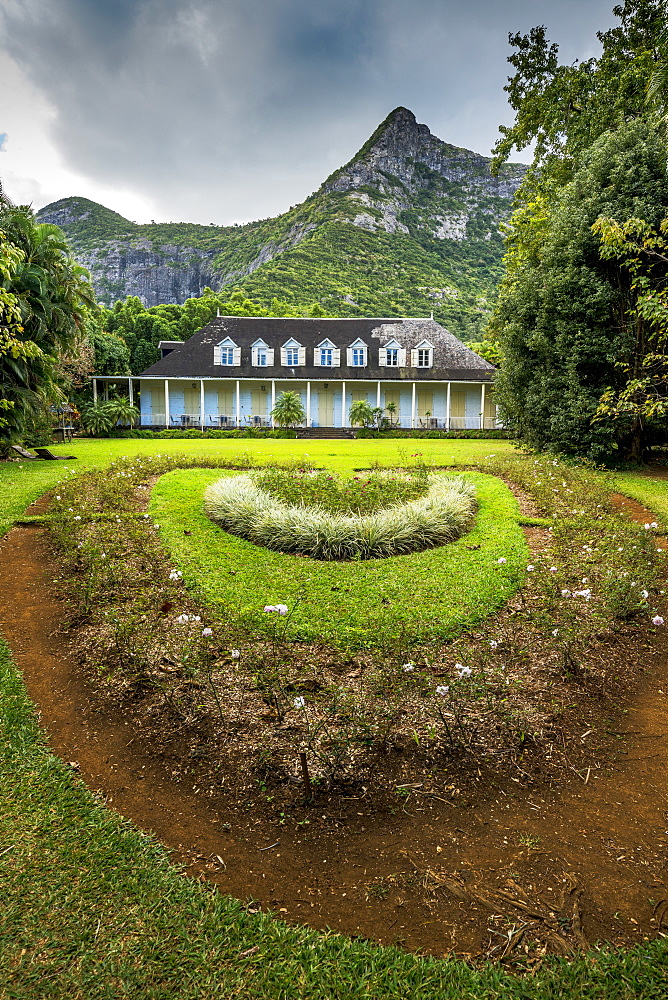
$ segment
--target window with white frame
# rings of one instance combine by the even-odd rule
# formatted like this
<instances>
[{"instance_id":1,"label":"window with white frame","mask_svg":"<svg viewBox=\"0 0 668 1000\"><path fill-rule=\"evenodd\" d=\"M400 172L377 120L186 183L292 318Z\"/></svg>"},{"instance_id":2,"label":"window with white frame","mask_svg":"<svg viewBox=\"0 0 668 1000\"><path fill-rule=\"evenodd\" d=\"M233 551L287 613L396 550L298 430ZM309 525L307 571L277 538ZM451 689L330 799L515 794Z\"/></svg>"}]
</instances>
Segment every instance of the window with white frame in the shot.
<instances>
[{"instance_id":1,"label":"window with white frame","mask_svg":"<svg viewBox=\"0 0 668 1000\"><path fill-rule=\"evenodd\" d=\"M281 349L281 365L293 368L305 365L306 361L306 350L294 338L290 338L287 342L284 343ZM273 364L271 358L268 363Z\"/></svg>"},{"instance_id":2,"label":"window with white frame","mask_svg":"<svg viewBox=\"0 0 668 1000\"><path fill-rule=\"evenodd\" d=\"M367 346L363 340L357 338L347 349L347 365L353 367L365 367L367 364Z\"/></svg>"},{"instance_id":3,"label":"window with white frame","mask_svg":"<svg viewBox=\"0 0 668 1000\"><path fill-rule=\"evenodd\" d=\"M320 366L332 366L333 362L333 350L330 348L320 348Z\"/></svg>"},{"instance_id":4,"label":"window with white frame","mask_svg":"<svg viewBox=\"0 0 668 1000\"><path fill-rule=\"evenodd\" d=\"M286 364L289 366L299 366L299 349L297 348L290 347L286 349Z\"/></svg>"},{"instance_id":5,"label":"window with white frame","mask_svg":"<svg viewBox=\"0 0 668 1000\"><path fill-rule=\"evenodd\" d=\"M398 367L399 363L399 348L386 348L386 365L393 367Z\"/></svg>"},{"instance_id":6,"label":"window with white frame","mask_svg":"<svg viewBox=\"0 0 668 1000\"><path fill-rule=\"evenodd\" d=\"M262 367L273 366L274 362L274 350L268 346L264 340L260 339L251 344L251 363L253 367Z\"/></svg>"},{"instance_id":7,"label":"window with white frame","mask_svg":"<svg viewBox=\"0 0 668 1000\"><path fill-rule=\"evenodd\" d=\"M224 366L239 366L241 363L241 349L229 338L227 338L220 343L214 346L214 364Z\"/></svg>"},{"instance_id":8,"label":"window with white frame","mask_svg":"<svg viewBox=\"0 0 668 1000\"><path fill-rule=\"evenodd\" d=\"M391 340L384 346L379 349L379 366L397 367L399 368L406 366L406 350L397 340Z\"/></svg>"},{"instance_id":9,"label":"window with white frame","mask_svg":"<svg viewBox=\"0 0 668 1000\"><path fill-rule=\"evenodd\" d=\"M433 365L433 346L429 341L425 340L416 345L411 351L411 366L419 368L431 368Z\"/></svg>"},{"instance_id":10,"label":"window with white frame","mask_svg":"<svg viewBox=\"0 0 668 1000\"><path fill-rule=\"evenodd\" d=\"M313 362L316 367L338 367L340 364L340 349L328 338L325 339L314 347Z\"/></svg>"}]
</instances>

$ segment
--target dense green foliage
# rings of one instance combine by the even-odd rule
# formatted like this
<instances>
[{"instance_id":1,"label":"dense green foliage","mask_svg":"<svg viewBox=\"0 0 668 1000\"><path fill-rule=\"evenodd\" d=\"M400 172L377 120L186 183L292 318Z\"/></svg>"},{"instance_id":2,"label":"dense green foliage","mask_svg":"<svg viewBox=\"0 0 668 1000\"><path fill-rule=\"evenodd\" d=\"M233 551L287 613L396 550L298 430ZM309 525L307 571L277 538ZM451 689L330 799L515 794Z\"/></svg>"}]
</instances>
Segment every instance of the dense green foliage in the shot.
<instances>
[{"instance_id":1,"label":"dense green foliage","mask_svg":"<svg viewBox=\"0 0 668 1000\"><path fill-rule=\"evenodd\" d=\"M41 417L48 406L64 399L63 389L76 381L79 356L87 339L86 325L90 322L94 307L93 292L84 269L75 263L61 231L55 226L35 223L32 212L27 208L16 208L0 204L0 398L0 438L9 439L17 437Z\"/></svg>"},{"instance_id":2,"label":"dense green foliage","mask_svg":"<svg viewBox=\"0 0 668 1000\"><path fill-rule=\"evenodd\" d=\"M505 358L497 395L505 421L526 444L605 461L620 457L640 458L645 448L666 431L660 422L642 419L634 412L598 408L604 392L615 398L629 378L635 376L641 356L651 349L638 326L638 291L625 260L602 246L600 232L591 231L601 216L623 225L635 217L656 230L668 213L668 187L666 183L666 135L661 119L666 97L657 75L668 56L668 14L661 0L629 0L614 9L621 25L599 35L602 54L574 67L559 65L557 46L548 44L543 27L522 36L510 36L516 52L509 58L517 71L507 87L517 118L497 145L498 159L503 159L512 149L536 141L534 166L518 195L518 207L507 230L507 270L492 327Z\"/></svg>"},{"instance_id":3,"label":"dense green foliage","mask_svg":"<svg viewBox=\"0 0 668 1000\"><path fill-rule=\"evenodd\" d=\"M636 345L631 279L616 261L602 258L599 238L591 229L600 215L626 219L635 215L657 226L668 210L665 143L643 123L633 123L598 138L569 183L549 198L530 206L531 218L516 219L516 230L509 244L508 270L497 315L506 360L495 388L506 424L527 444L604 461L618 453L623 457L641 458L642 446L651 443L652 425L630 419L593 419L598 412L600 399L609 386L618 386L625 375L618 365L632 358Z\"/></svg>"}]
</instances>

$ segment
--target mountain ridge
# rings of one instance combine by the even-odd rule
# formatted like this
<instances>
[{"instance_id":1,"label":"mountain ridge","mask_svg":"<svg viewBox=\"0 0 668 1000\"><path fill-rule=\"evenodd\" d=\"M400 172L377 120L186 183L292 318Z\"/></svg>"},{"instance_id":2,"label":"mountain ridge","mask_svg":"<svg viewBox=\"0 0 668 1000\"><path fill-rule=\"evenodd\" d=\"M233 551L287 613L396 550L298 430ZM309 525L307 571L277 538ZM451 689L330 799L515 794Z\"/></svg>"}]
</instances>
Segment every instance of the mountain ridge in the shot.
<instances>
[{"instance_id":1,"label":"mountain ridge","mask_svg":"<svg viewBox=\"0 0 668 1000\"><path fill-rule=\"evenodd\" d=\"M302 308L317 303L332 315L428 315L431 311L461 334L477 335L490 309L502 268L503 246L499 226L510 213L513 196L528 167L509 163L493 178L488 157L442 142L406 108L395 108L347 163L336 170L305 201L276 217L240 225L222 227L182 223L137 224L102 206L83 198L65 198L42 208L36 218L63 227L78 260L90 270L99 299L106 305L133 293L147 306L180 302L200 294L205 287L240 289L263 305L276 297Z\"/></svg>"}]
</instances>

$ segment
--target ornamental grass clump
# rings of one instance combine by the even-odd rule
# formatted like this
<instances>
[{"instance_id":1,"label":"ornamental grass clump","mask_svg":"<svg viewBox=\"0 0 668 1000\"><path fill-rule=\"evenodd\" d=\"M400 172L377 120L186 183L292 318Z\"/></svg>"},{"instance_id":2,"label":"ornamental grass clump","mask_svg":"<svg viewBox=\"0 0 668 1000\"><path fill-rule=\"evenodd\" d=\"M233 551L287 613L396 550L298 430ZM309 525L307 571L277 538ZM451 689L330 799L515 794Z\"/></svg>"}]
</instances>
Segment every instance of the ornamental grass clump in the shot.
<instances>
[{"instance_id":1,"label":"ornamental grass clump","mask_svg":"<svg viewBox=\"0 0 668 1000\"><path fill-rule=\"evenodd\" d=\"M331 514L318 506L288 505L274 498L248 475L219 480L206 491L204 505L207 516L226 531L272 550L305 555L322 560L342 560L383 558L422 550L451 542L463 534L471 524L476 510L475 486L461 477L434 476L425 497L364 515Z\"/></svg>"}]
</instances>

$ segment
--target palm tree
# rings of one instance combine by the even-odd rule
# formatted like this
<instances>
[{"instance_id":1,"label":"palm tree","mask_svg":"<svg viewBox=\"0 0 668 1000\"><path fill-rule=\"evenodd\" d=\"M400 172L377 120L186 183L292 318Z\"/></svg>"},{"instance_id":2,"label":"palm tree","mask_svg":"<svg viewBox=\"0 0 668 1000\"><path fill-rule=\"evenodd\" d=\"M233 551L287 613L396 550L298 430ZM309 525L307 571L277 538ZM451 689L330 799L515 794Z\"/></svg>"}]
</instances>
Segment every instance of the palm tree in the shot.
<instances>
[{"instance_id":1,"label":"palm tree","mask_svg":"<svg viewBox=\"0 0 668 1000\"><path fill-rule=\"evenodd\" d=\"M352 403L349 412L349 416L351 425L359 424L364 427L369 427L374 421L374 412L367 400L358 400Z\"/></svg>"},{"instance_id":2,"label":"palm tree","mask_svg":"<svg viewBox=\"0 0 668 1000\"><path fill-rule=\"evenodd\" d=\"M133 427L140 416L139 410L131 403L127 397L123 397L117 399L111 400L105 405L115 422Z\"/></svg>"},{"instance_id":3,"label":"palm tree","mask_svg":"<svg viewBox=\"0 0 668 1000\"><path fill-rule=\"evenodd\" d=\"M304 422L306 418L306 413L302 404L300 394L295 391L285 391L280 393L271 412L273 420L282 428L286 428L293 427Z\"/></svg>"}]
</instances>

